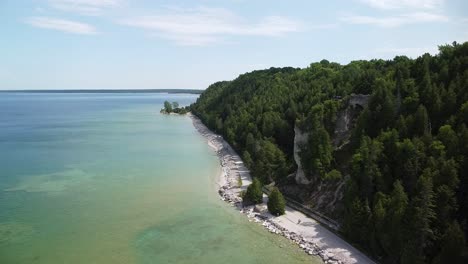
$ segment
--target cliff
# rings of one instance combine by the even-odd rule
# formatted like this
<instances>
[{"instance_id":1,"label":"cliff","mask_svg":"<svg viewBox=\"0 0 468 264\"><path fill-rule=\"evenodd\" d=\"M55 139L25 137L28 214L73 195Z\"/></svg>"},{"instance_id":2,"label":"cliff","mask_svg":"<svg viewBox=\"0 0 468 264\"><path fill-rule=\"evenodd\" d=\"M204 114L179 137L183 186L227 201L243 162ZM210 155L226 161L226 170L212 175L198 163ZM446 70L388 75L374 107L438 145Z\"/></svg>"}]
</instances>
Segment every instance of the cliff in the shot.
<instances>
[{"instance_id":1,"label":"cliff","mask_svg":"<svg viewBox=\"0 0 468 264\"><path fill-rule=\"evenodd\" d=\"M301 202L309 208L333 218L337 218L343 208L341 203L345 183L349 176L348 165L352 154L348 148L351 132L355 126L356 120L363 109L368 105L370 96L361 94L353 94L343 102L343 108L338 112L334 128L334 132L332 139L335 157L339 158L341 168L346 174L340 181L323 181L316 175L311 175L304 171L300 156L300 152L305 146L310 137L314 136L313 134L303 131L297 126L294 127L294 158L297 168L294 174L295 184L289 184L281 188L288 196Z\"/></svg>"}]
</instances>

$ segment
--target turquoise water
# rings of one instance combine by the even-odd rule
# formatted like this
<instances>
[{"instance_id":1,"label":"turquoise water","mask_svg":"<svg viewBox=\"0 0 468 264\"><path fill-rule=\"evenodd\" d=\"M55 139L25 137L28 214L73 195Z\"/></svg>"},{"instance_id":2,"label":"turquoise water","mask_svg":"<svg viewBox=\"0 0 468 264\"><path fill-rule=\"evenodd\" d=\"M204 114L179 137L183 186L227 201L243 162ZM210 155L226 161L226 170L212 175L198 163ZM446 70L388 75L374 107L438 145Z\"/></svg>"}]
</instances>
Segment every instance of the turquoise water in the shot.
<instances>
[{"instance_id":1,"label":"turquoise water","mask_svg":"<svg viewBox=\"0 0 468 264\"><path fill-rule=\"evenodd\" d=\"M252 223L218 198L214 181L220 170L217 158L194 128L188 117L160 115L163 100L177 101L184 106L196 100L197 95L140 94L40 94L2 93L0 97L0 263L269 263L309 263L314 261L284 238L269 234L258 225Z\"/></svg>"}]
</instances>

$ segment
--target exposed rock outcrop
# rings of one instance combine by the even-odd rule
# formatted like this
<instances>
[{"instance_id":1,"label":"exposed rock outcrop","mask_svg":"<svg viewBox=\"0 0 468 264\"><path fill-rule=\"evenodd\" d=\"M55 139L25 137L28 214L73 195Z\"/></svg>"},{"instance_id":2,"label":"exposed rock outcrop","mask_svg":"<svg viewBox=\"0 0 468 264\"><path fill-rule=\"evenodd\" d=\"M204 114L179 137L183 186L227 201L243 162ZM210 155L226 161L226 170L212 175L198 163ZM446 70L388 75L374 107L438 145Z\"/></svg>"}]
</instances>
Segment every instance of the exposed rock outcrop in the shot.
<instances>
[{"instance_id":1,"label":"exposed rock outcrop","mask_svg":"<svg viewBox=\"0 0 468 264\"><path fill-rule=\"evenodd\" d=\"M303 145L306 144L309 136L309 133L304 133L296 126L295 125L294 132L295 130L294 143L294 159L296 163L297 167L297 170L295 175L295 179L297 184L310 184L311 182L312 181L308 180L303 169L300 156L300 152Z\"/></svg>"},{"instance_id":2,"label":"exposed rock outcrop","mask_svg":"<svg viewBox=\"0 0 468 264\"><path fill-rule=\"evenodd\" d=\"M367 106L370 96L371 95L367 95L357 94L359 95L352 94L347 103L345 108L339 112L338 111L337 117L334 134L332 138L334 147L337 148L347 143L349 139L355 121L360 112Z\"/></svg>"},{"instance_id":3,"label":"exposed rock outcrop","mask_svg":"<svg viewBox=\"0 0 468 264\"><path fill-rule=\"evenodd\" d=\"M342 180L336 181L321 181L313 175L307 175L303 167L300 156L300 152L311 134L303 131L297 125L294 129L295 133L294 142L294 159L298 168L294 176L296 185L287 185L282 187L282 191L287 194L287 196L299 201L311 209L317 211L333 218L342 208L341 202L343 195L345 176ZM342 109L338 112L333 135L330 135L334 149L334 156L338 169L345 175L347 175L349 161L352 155L349 144L352 130L360 113L367 105L371 95L353 94L342 104Z\"/></svg>"},{"instance_id":4,"label":"exposed rock outcrop","mask_svg":"<svg viewBox=\"0 0 468 264\"><path fill-rule=\"evenodd\" d=\"M366 107L369 101L370 97L370 95L358 94L351 94L351 96L349 99L348 106L350 106L354 107L358 105L362 107L362 108Z\"/></svg>"}]
</instances>

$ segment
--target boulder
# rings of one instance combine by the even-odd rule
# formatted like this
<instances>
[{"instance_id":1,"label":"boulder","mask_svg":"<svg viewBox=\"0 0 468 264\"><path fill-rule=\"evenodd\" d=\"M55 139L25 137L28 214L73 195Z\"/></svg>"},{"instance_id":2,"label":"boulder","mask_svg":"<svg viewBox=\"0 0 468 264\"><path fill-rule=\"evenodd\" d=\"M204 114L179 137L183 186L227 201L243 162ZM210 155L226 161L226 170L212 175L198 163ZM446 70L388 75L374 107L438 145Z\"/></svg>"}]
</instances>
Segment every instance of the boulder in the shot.
<instances>
[{"instance_id":1,"label":"boulder","mask_svg":"<svg viewBox=\"0 0 468 264\"><path fill-rule=\"evenodd\" d=\"M265 212L267 210L267 206L263 204L258 204L254 206L254 212L261 213Z\"/></svg>"}]
</instances>

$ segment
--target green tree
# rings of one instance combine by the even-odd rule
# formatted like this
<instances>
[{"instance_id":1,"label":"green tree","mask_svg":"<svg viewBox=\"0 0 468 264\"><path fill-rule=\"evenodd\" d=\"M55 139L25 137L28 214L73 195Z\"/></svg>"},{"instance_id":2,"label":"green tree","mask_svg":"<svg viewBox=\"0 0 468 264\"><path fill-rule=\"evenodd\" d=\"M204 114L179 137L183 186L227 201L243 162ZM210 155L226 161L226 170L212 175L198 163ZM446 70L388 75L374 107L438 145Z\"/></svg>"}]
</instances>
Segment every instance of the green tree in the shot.
<instances>
[{"instance_id":1,"label":"green tree","mask_svg":"<svg viewBox=\"0 0 468 264\"><path fill-rule=\"evenodd\" d=\"M363 201L359 198L355 197L348 211L346 218L345 234L353 241L360 243L362 243L367 240L370 236L370 232L369 224L371 220L372 215L367 201Z\"/></svg>"},{"instance_id":2,"label":"green tree","mask_svg":"<svg viewBox=\"0 0 468 264\"><path fill-rule=\"evenodd\" d=\"M420 105L417 110L414 116L413 130L416 135L424 135L424 134L429 132L429 119L428 114L426 108L422 105Z\"/></svg>"},{"instance_id":3,"label":"green tree","mask_svg":"<svg viewBox=\"0 0 468 264\"><path fill-rule=\"evenodd\" d=\"M374 197L374 206L372 210L373 214L372 213L373 218L372 221L374 225L373 227L374 231L373 240L371 244L372 251L377 255L383 255L383 243L385 242L386 236L385 227L386 229L386 221L388 202L388 198L385 194L381 192L377 192Z\"/></svg>"},{"instance_id":4,"label":"green tree","mask_svg":"<svg viewBox=\"0 0 468 264\"><path fill-rule=\"evenodd\" d=\"M279 190L279 189L275 187L271 192L268 198L268 202L267 204L269 212L274 215L281 215L285 213L285 207L286 203L284 198L282 194Z\"/></svg>"},{"instance_id":5,"label":"green tree","mask_svg":"<svg viewBox=\"0 0 468 264\"><path fill-rule=\"evenodd\" d=\"M342 179L342 175L341 172L335 169L332 170L326 174L325 179L331 181L337 181Z\"/></svg>"},{"instance_id":6,"label":"green tree","mask_svg":"<svg viewBox=\"0 0 468 264\"><path fill-rule=\"evenodd\" d=\"M434 205L434 197L432 181L432 173L430 169L426 169L418 180L417 185L416 195L410 205L410 209L407 218L407 223L405 235L408 242L402 253L402 263L427 263L425 251L431 244L434 237L434 233L432 229L432 223L435 218Z\"/></svg>"},{"instance_id":7,"label":"green tree","mask_svg":"<svg viewBox=\"0 0 468 264\"><path fill-rule=\"evenodd\" d=\"M246 167L248 168L252 168L251 167L253 163L250 153L246 150L245 152L244 150L242 157Z\"/></svg>"},{"instance_id":8,"label":"green tree","mask_svg":"<svg viewBox=\"0 0 468 264\"><path fill-rule=\"evenodd\" d=\"M268 140L262 140L259 145L259 149L256 155L259 157L259 161L254 168L253 172L255 176L257 176L266 181L281 180L286 176L287 172L287 168L285 154L279 149L277 145L272 142Z\"/></svg>"},{"instance_id":9,"label":"green tree","mask_svg":"<svg viewBox=\"0 0 468 264\"><path fill-rule=\"evenodd\" d=\"M459 118L461 123L463 123L468 124L468 101L464 102L460 108L459 114L460 112L460 118Z\"/></svg>"},{"instance_id":10,"label":"green tree","mask_svg":"<svg viewBox=\"0 0 468 264\"><path fill-rule=\"evenodd\" d=\"M381 173L378 166L377 161L381 155L382 147L380 142L371 140L369 137L363 137L361 141L361 145L356 154L352 158L351 176L355 179L361 191L361 198L371 200L374 192L376 182L381 182Z\"/></svg>"},{"instance_id":11,"label":"green tree","mask_svg":"<svg viewBox=\"0 0 468 264\"><path fill-rule=\"evenodd\" d=\"M246 141L245 146L246 144L246 150L250 152L251 153L255 153L255 139L252 133L249 132L246 137Z\"/></svg>"},{"instance_id":12,"label":"green tree","mask_svg":"<svg viewBox=\"0 0 468 264\"><path fill-rule=\"evenodd\" d=\"M463 257L466 257L466 241L463 232L458 223L455 221L450 223L448 227L443 235L441 239L441 243L442 247L439 253L436 257L434 263L439 264L451 263L455 264L459 264L466 263L463 259Z\"/></svg>"},{"instance_id":13,"label":"green tree","mask_svg":"<svg viewBox=\"0 0 468 264\"><path fill-rule=\"evenodd\" d=\"M253 203L255 204L262 203L263 198L262 185L258 179L256 178L254 178L252 184L249 185L243 198L246 203Z\"/></svg>"},{"instance_id":14,"label":"green tree","mask_svg":"<svg viewBox=\"0 0 468 264\"><path fill-rule=\"evenodd\" d=\"M386 129L384 128L390 127L394 124L395 112L395 105L393 95L388 87L387 89L388 83L382 79L378 79L377 83L377 87L373 94L369 102L369 106L368 107L371 112L370 121L372 125L368 127L368 132L370 136L375 137L381 129Z\"/></svg>"},{"instance_id":15,"label":"green tree","mask_svg":"<svg viewBox=\"0 0 468 264\"><path fill-rule=\"evenodd\" d=\"M458 138L456 134L450 125L444 125L439 128L439 131L437 137L444 145L446 148L448 156L451 157L455 156L457 154L458 146Z\"/></svg>"},{"instance_id":16,"label":"green tree","mask_svg":"<svg viewBox=\"0 0 468 264\"><path fill-rule=\"evenodd\" d=\"M419 175L421 171L422 164L421 159L421 154L419 150L414 141L408 139L404 139L403 141L398 143L398 149L397 160L399 161L397 164L396 174L397 178L402 179L403 184L405 188L405 191L412 195L416 186L417 180Z\"/></svg>"},{"instance_id":17,"label":"green tree","mask_svg":"<svg viewBox=\"0 0 468 264\"><path fill-rule=\"evenodd\" d=\"M403 220L409 203L408 198L400 181L397 179L393 185L393 189L390 195L388 209L386 210L386 214L385 227L382 234L380 234L383 248L387 254L386 254L391 262L398 262L403 250L404 246L404 240L403 235L404 225Z\"/></svg>"},{"instance_id":18,"label":"green tree","mask_svg":"<svg viewBox=\"0 0 468 264\"><path fill-rule=\"evenodd\" d=\"M318 125L318 127L312 130L308 139L308 143L306 148L301 151L302 160L304 161L304 168L312 175L316 174L317 175L324 179L328 170L330 169L332 158L332 152L333 150L328 132L326 130L322 125Z\"/></svg>"},{"instance_id":19,"label":"green tree","mask_svg":"<svg viewBox=\"0 0 468 264\"><path fill-rule=\"evenodd\" d=\"M166 113L171 113L173 110L171 103L167 101L165 101L164 104L164 109Z\"/></svg>"}]
</instances>

